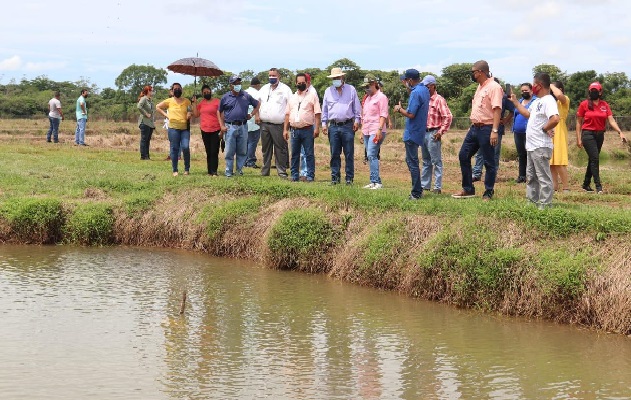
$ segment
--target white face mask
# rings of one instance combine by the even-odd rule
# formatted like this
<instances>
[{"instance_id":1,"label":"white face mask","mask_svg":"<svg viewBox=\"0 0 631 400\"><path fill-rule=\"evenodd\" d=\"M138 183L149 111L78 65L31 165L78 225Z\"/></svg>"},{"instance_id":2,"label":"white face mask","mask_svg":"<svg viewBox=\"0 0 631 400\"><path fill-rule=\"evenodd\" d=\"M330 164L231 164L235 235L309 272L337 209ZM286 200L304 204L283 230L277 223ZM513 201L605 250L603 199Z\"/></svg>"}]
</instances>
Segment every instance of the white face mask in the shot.
<instances>
[{"instance_id":1,"label":"white face mask","mask_svg":"<svg viewBox=\"0 0 631 400\"><path fill-rule=\"evenodd\" d=\"M237 92L241 91L241 89L242 85L233 85L234 91Z\"/></svg>"},{"instance_id":2,"label":"white face mask","mask_svg":"<svg viewBox=\"0 0 631 400\"><path fill-rule=\"evenodd\" d=\"M332 81L333 86L336 88L338 88L342 86L342 80L340 79L336 79Z\"/></svg>"}]
</instances>

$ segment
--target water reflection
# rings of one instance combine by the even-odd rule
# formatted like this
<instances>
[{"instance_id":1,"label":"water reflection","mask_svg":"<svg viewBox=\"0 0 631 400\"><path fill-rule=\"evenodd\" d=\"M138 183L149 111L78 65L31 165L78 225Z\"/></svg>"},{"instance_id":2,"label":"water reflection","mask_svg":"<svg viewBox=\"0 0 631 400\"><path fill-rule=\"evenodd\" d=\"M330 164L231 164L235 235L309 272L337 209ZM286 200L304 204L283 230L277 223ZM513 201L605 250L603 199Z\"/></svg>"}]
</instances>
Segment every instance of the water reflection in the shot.
<instances>
[{"instance_id":1,"label":"water reflection","mask_svg":"<svg viewBox=\"0 0 631 400\"><path fill-rule=\"evenodd\" d=\"M504 318L416 301L388 293L343 284L320 277L268 270L239 262L173 251L120 248L110 249L0 246L0 351L0 398L69 398L234 399L266 397L276 399L401 399L631 398L631 341L625 337L589 332L570 327ZM184 316L178 314L183 289L187 291L189 300Z\"/></svg>"}]
</instances>

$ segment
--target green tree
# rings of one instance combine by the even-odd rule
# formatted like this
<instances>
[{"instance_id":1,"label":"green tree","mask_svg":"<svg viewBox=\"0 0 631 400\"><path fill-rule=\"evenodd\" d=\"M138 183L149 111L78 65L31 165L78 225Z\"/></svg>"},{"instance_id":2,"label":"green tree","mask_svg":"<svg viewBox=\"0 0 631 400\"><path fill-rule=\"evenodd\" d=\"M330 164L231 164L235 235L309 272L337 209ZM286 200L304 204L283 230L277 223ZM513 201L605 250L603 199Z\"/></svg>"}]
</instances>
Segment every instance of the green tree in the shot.
<instances>
[{"instance_id":1,"label":"green tree","mask_svg":"<svg viewBox=\"0 0 631 400\"><path fill-rule=\"evenodd\" d=\"M582 71L576 72L570 75L565 83L565 94L571 99L571 104L578 105L582 100L586 99L589 84L595 81L602 81L602 76L600 76L593 70L588 70L586 71Z\"/></svg>"},{"instance_id":2,"label":"green tree","mask_svg":"<svg viewBox=\"0 0 631 400\"><path fill-rule=\"evenodd\" d=\"M333 62L333 63L326 68L330 74L330 70L336 67L341 68L345 73L345 82L346 82L356 87L363 81L363 75L360 67L354 62L346 58L342 58Z\"/></svg>"},{"instance_id":3,"label":"green tree","mask_svg":"<svg viewBox=\"0 0 631 400\"><path fill-rule=\"evenodd\" d=\"M557 66L550 64L541 64L536 66L532 68L533 76L539 72L547 73L550 77L552 81L561 81L565 83L565 81L567 78L567 74L559 69Z\"/></svg>"},{"instance_id":4,"label":"green tree","mask_svg":"<svg viewBox=\"0 0 631 400\"><path fill-rule=\"evenodd\" d=\"M472 83L470 76L473 63L457 63L443 68L440 80L437 76L437 85L439 88L441 95L447 99L452 99L460 97L464 89L471 85Z\"/></svg>"},{"instance_id":5,"label":"green tree","mask_svg":"<svg viewBox=\"0 0 631 400\"><path fill-rule=\"evenodd\" d=\"M143 66L132 64L132 65L124 69L121 73L115 80L115 84L119 89L124 91L135 99L146 85L155 86L161 84L166 84L167 80L167 72L163 69L159 69L149 65Z\"/></svg>"}]
</instances>

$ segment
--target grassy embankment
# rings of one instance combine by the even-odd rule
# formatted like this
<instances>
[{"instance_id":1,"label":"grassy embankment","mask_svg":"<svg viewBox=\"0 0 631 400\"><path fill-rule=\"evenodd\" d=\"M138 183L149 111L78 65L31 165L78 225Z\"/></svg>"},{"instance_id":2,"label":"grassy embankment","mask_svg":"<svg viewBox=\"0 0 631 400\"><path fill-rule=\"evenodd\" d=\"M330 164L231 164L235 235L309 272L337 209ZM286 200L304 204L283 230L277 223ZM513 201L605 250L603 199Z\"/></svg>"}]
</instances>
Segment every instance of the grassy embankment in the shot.
<instances>
[{"instance_id":1,"label":"grassy embankment","mask_svg":"<svg viewBox=\"0 0 631 400\"><path fill-rule=\"evenodd\" d=\"M409 180L399 132L394 132L382 149L383 191L361 190L368 181L366 168L357 154L355 187L328 187L328 145L324 138L317 139L317 183L290 183L275 177L259 177L258 170L246 169L245 177L207 177L204 153L197 129L193 130L191 176L171 177L169 162L163 161L168 145L161 130L152 142L152 161L139 161L137 128L132 124L88 123L88 148L73 147L72 122L63 122L61 144L44 143L45 121L0 121L0 146L3 156L0 178L0 241L41 244L64 243L86 245L117 244L189 248L219 256L250 258L271 267L327 274L343 280L460 306L577 324L624 334L631 333L631 184L628 151L616 143L615 134L606 138L601 172L607 194L599 196L578 192L585 163L584 154L570 141L570 172L573 192L555 197L555 208L539 212L524 199L525 187L511 181L516 174L515 149L510 135L503 142L503 159L494 201L486 203L480 199L456 200L447 195L460 188L457 154L464 132L451 132L444 144L445 180L442 195L428 195L420 202L408 202Z\"/></svg>"}]
</instances>

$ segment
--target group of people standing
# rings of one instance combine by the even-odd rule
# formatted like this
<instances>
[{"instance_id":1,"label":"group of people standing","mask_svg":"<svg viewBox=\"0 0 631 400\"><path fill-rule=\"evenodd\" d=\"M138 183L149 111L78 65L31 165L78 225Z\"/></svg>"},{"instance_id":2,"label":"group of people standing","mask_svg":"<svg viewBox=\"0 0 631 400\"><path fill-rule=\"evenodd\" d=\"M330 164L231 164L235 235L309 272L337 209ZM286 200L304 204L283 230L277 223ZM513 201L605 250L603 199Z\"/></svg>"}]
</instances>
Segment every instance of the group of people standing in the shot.
<instances>
[{"instance_id":1,"label":"group of people standing","mask_svg":"<svg viewBox=\"0 0 631 400\"><path fill-rule=\"evenodd\" d=\"M493 199L495 180L499 163L499 151L503 126L514 112L513 130L519 161L519 172L516 183L526 182L526 197L542 209L551 206L554 190L569 190L567 170L568 161L567 128L566 121L570 104L569 98L565 96L562 82L552 82L548 74L543 72L535 74L532 83L521 84L521 101L512 93L505 93L497 81L492 78L487 61L481 60L472 65L471 79L478 84L472 103L471 124L459 153L462 178L462 190L452 196L456 198L468 198L476 196L473 183L480 180L481 168L471 170L471 158L477 151L486 169L483 200ZM585 148L589 158L582 189L588 192L595 192L590 183L593 178L597 193L603 193L599 172L599 154L603 143L606 121L618 133L622 141L627 142L625 137L615 121L608 104L602 100L602 86L598 81L589 85L589 98L580 103L577 113L576 135L578 147ZM509 116L503 115L508 110Z\"/></svg>"},{"instance_id":2,"label":"group of people standing","mask_svg":"<svg viewBox=\"0 0 631 400\"><path fill-rule=\"evenodd\" d=\"M299 72L295 78L295 92L282 82L279 70L271 67L265 86L255 76L247 89L243 91L241 76L229 77L229 91L219 99L213 98L210 86L202 86L202 99L182 97L182 85L173 83L170 97L154 106L152 86L144 87L138 99L141 159L150 160L149 150L156 112L168 120L168 134L173 175L178 176L178 155L183 156L185 176L190 172L190 122L193 117L200 118L200 129L206 151L208 175L217 176L219 149L225 145L225 176L242 175L245 167L261 169L261 175L269 176L273 167L280 178L312 182L315 178L314 140L321 133L329 137L330 153L331 186L342 183L342 153L345 161L343 179L348 186L354 183L355 134L360 128L371 179L364 189L382 189L380 170L380 147L386 137L390 111L389 100L381 90L381 82L371 74L366 75L361 85L365 93L361 100L354 86L345 82L345 71L333 67L329 76L331 84L324 93L322 104L308 74ZM498 81L491 76L488 63L481 59L472 65L471 79L478 84L472 103L471 124L458 154L462 177L462 190L454 194L455 198L475 197L475 182L482 180L482 169L485 168L483 200L492 200L498 168L501 142L505 127L512 120L515 143L519 160L517 183L527 183L527 198L542 208L550 206L554 190L569 190L567 169L568 159L566 120L571 102L565 94L562 82L551 82L548 73L537 73L531 82L520 86L521 100L513 92L505 93ZM406 118L403 139L412 186L410 200L420 199L425 191L442 192L442 170L441 139L450 128L453 117L445 99L436 92L436 78L429 74L422 79L417 70L409 69L400 77L409 94L408 106L397 104L392 109ZM599 170L599 157L607 121L623 142L627 140L613 117L610 107L602 98L602 84L593 81L588 87L589 97L578 106L576 128L577 146L585 149L589 159L582 187L587 192L603 193ZM75 144L85 145L88 89L84 89L76 102L76 119ZM59 91L49 102L50 128L45 138L58 143L59 122L63 119ZM256 150L260 139L262 143L262 167L257 165ZM472 169L471 159L475 154L476 162ZM422 153L422 168L419 159L419 147Z\"/></svg>"}]
</instances>

